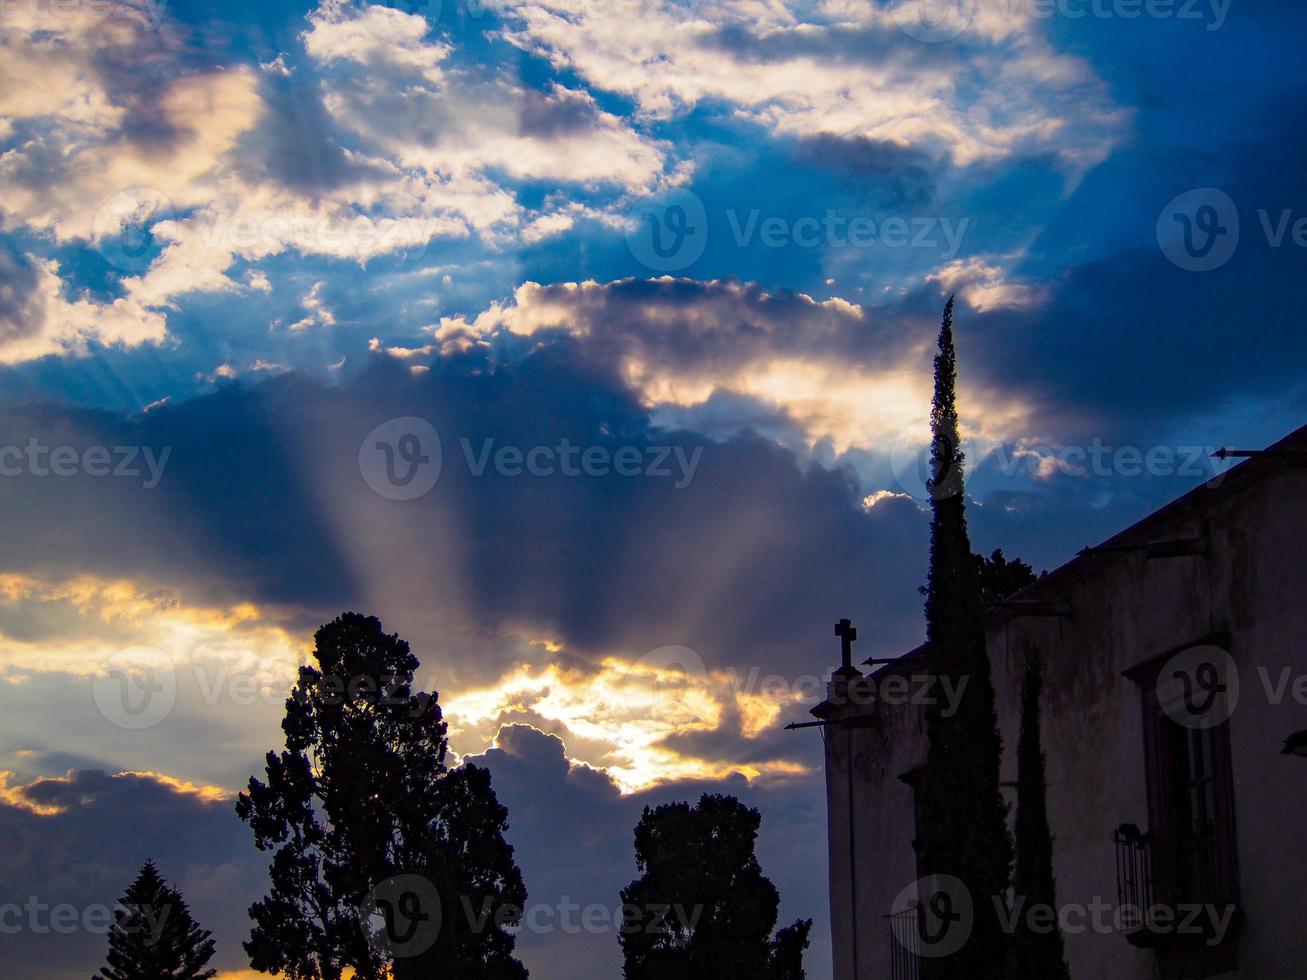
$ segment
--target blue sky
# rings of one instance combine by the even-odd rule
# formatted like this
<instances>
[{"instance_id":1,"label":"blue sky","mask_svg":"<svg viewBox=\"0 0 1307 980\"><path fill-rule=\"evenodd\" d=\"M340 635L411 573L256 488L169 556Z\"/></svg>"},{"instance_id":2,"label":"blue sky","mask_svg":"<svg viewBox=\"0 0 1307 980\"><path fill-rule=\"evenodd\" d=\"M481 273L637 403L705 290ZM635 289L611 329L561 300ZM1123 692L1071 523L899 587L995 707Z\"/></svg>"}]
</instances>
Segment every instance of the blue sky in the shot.
<instances>
[{"instance_id":1,"label":"blue sky","mask_svg":"<svg viewBox=\"0 0 1307 980\"><path fill-rule=\"evenodd\" d=\"M934 336L944 299L955 292L974 542L1049 568L1221 470L1207 455L1220 445L1261 446L1303 423L1307 398L1294 293L1307 257L1307 105L1298 54L1307 10L1271 0L479 0L289 3L11 0L0 18L0 484L7 542L0 555L0 821L23 841L0 902L109 903L150 853L218 934L220 967L233 976L263 867L229 801L279 736L280 702L316 626L345 608L370 612L411 641L450 718L454 750L491 766L534 901L609 902L633 875L629 833L643 805L725 786L763 809L762 864L782 891L782 919L815 918L809 976L829 976L820 742L779 730L803 714L838 655L829 624L851 615L870 655L917 643L929 513L921 482ZM86 975L104 941L90 929L57 938L29 927L0 944L0 972L55 978ZM518 947L535 977L617 976L615 936L524 932ZM96 699L111 668L161 658L175 684L165 716L133 729ZM383 436L441 462L426 492L408 497L367 452ZM144 814L188 829L163 841L139 832ZM566 473L563 445L608 461Z\"/></svg>"}]
</instances>

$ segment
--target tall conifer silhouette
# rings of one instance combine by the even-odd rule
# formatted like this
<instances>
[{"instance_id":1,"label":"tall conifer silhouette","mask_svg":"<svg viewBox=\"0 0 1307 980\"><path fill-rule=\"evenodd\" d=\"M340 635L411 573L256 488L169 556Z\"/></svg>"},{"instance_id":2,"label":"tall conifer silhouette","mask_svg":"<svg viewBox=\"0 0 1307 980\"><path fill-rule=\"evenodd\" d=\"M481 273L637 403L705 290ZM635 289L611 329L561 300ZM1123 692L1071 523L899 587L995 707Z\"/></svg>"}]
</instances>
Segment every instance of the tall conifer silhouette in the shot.
<instances>
[{"instance_id":1,"label":"tall conifer silhouette","mask_svg":"<svg viewBox=\"0 0 1307 980\"><path fill-rule=\"evenodd\" d=\"M980 575L970 547L965 510L964 464L956 403L956 358L952 326L953 300L950 296L943 315L935 362L930 485L932 509L930 561L926 594L927 656L937 695L945 679L962 692L956 712L946 717L943 696L927 706L928 756L922 791L922 869L930 876L948 875L961 881L972 903L971 935L958 951L928 961L931 980L1000 980L1005 968L1005 937L996 903L1004 900L1011 864L1011 841L1006 822L1007 808L1000 791L1001 737L998 730L991 673L985 646Z\"/></svg>"},{"instance_id":2,"label":"tall conifer silhouette","mask_svg":"<svg viewBox=\"0 0 1307 980\"><path fill-rule=\"evenodd\" d=\"M180 893L166 884L153 862L149 861L142 868L137 877L121 899L115 922L109 934L109 950L106 964L91 980L208 980L216 975L216 971L205 967L215 951L209 932L197 925Z\"/></svg>"},{"instance_id":3,"label":"tall conifer silhouette","mask_svg":"<svg viewBox=\"0 0 1307 980\"><path fill-rule=\"evenodd\" d=\"M1021 726L1018 744L1017 804L1015 823L1016 856L1013 883L1015 930L1010 941L1010 980L1069 980L1070 974L1064 958L1063 938L1059 928L1033 930L1029 928L1028 912L1033 906L1056 908L1056 890L1052 851L1053 839L1047 814L1045 758L1042 748L1040 699L1043 687L1043 658L1037 650L1027 647L1021 694Z\"/></svg>"}]
</instances>

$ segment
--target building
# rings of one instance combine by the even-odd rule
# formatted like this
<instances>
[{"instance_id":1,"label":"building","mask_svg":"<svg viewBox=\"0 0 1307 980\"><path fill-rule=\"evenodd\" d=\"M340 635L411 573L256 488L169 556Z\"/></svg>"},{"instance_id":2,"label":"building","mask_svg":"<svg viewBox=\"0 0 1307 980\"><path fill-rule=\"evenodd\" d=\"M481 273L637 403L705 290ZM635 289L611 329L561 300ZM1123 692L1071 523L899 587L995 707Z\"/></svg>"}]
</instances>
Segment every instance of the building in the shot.
<instances>
[{"instance_id":1,"label":"building","mask_svg":"<svg viewBox=\"0 0 1307 980\"><path fill-rule=\"evenodd\" d=\"M1024 645L1035 645L1047 661L1042 724L1059 906L1069 967L1075 980L1236 976L1273 980L1307 975L1307 928L1302 927L1307 878L1307 760L1287 751L1286 738L1307 728L1307 433L1304 428L1043 577L987 614L986 632L1004 748L1003 779L1012 800ZM841 668L831 679L826 700L815 708L825 742L832 925L836 980L920 977L934 934L918 931L922 896L916 893L915 788L926 758L924 649L919 648L885 665Z\"/></svg>"}]
</instances>

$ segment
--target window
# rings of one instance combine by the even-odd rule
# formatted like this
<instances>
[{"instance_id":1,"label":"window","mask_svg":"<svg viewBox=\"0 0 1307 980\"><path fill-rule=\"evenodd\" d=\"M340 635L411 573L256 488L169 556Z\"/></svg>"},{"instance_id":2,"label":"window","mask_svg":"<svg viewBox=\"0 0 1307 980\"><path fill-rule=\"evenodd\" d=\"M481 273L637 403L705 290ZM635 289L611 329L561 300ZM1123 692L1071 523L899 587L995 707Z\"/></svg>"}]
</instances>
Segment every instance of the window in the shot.
<instances>
[{"instance_id":1,"label":"window","mask_svg":"<svg viewBox=\"0 0 1307 980\"><path fill-rule=\"evenodd\" d=\"M1230 688L1238 679L1227 636L1219 635L1177 649L1126 673L1140 685L1143 713L1143 738L1149 829L1142 833L1128 824L1118 829L1118 882L1125 901L1146 908L1159 904L1180 916L1197 907L1229 910L1237 923L1239 906L1234 801L1230 743ZM1216 935L1162 933L1141 919L1130 934L1132 943L1156 946L1166 976L1205 976L1209 971L1233 967L1235 929ZM1207 914L1196 919L1197 927L1206 927L1213 919Z\"/></svg>"}]
</instances>

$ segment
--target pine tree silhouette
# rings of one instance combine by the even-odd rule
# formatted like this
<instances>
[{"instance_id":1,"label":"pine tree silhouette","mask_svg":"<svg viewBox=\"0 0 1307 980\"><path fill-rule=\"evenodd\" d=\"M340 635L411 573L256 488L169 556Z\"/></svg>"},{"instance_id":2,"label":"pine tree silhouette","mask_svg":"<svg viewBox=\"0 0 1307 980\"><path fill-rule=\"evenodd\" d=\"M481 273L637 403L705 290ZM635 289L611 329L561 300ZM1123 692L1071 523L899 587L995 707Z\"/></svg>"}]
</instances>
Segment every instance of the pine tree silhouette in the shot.
<instances>
[{"instance_id":1,"label":"pine tree silhouette","mask_svg":"<svg viewBox=\"0 0 1307 980\"><path fill-rule=\"evenodd\" d=\"M995 903L1004 901L1011 865L1012 845L1006 822L1007 807L1000 790L1001 735L998 730L991 671L985 644L980 573L970 545L965 512L964 464L956 403L956 355L952 328L953 300L950 296L943 315L935 363L930 490L932 510L929 574L926 590L927 664L937 687L945 679L963 693L951 718L944 714L944 698L936 697L926 707L928 746L926 771L922 787L922 870L928 875L946 875L960 880L970 897L974 915L969 938L957 952L928 961L928 975L935 980L1001 980L1005 965L1005 936Z\"/></svg>"},{"instance_id":2,"label":"pine tree silhouette","mask_svg":"<svg viewBox=\"0 0 1307 980\"><path fill-rule=\"evenodd\" d=\"M1047 814L1045 759L1042 749L1040 700L1043 687L1043 658L1033 647L1027 647L1021 694L1021 726L1018 744L1017 804L1015 823L1016 860L1013 881L1014 903L1019 911L1010 944L1010 980L1069 980L1069 969L1064 958L1063 937L1059 928L1031 930L1027 914L1032 907L1056 908L1056 888L1052 854L1053 840Z\"/></svg>"},{"instance_id":3,"label":"pine tree silhouette","mask_svg":"<svg viewBox=\"0 0 1307 980\"><path fill-rule=\"evenodd\" d=\"M148 860L122 898L109 935L109 949L106 966L101 968L92 980L208 980L216 975L216 970L205 968L214 951L211 934L197 925L180 893L167 885L152 861Z\"/></svg>"}]
</instances>

